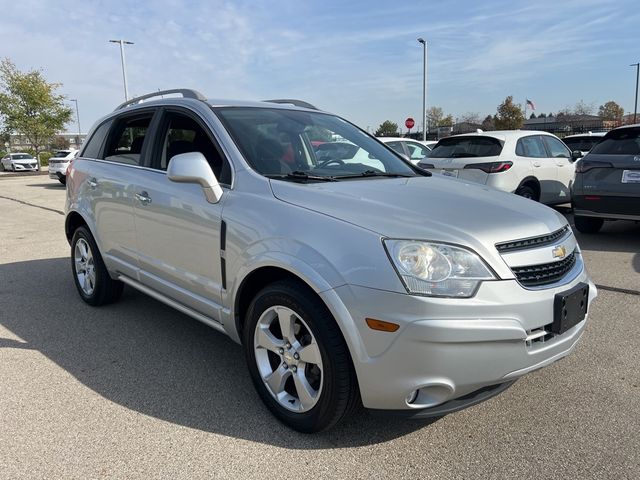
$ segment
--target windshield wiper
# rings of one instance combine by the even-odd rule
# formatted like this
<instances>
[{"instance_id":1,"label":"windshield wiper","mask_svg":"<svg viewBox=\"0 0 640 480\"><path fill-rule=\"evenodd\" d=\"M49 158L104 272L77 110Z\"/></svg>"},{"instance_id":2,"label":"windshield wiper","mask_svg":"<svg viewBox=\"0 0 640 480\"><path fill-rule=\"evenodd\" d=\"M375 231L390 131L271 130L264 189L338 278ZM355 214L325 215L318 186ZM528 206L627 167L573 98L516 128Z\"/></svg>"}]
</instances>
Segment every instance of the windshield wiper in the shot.
<instances>
[{"instance_id":1,"label":"windshield wiper","mask_svg":"<svg viewBox=\"0 0 640 480\"><path fill-rule=\"evenodd\" d=\"M330 182L337 181L336 177L330 176L309 175L305 172L301 171L295 171L285 174L274 174L266 175L267 178L278 179L288 179L302 181L319 181Z\"/></svg>"},{"instance_id":2,"label":"windshield wiper","mask_svg":"<svg viewBox=\"0 0 640 480\"><path fill-rule=\"evenodd\" d=\"M453 158L460 158L473 157L477 157L478 155L471 153L454 153L450 155Z\"/></svg>"},{"instance_id":3,"label":"windshield wiper","mask_svg":"<svg viewBox=\"0 0 640 480\"><path fill-rule=\"evenodd\" d=\"M399 173L382 172L378 171L370 170L366 170L362 172L357 174L335 176L337 177L333 177L337 179L350 178L377 177L381 177L396 178L400 177L403 178L409 178L414 177L414 175Z\"/></svg>"}]
</instances>

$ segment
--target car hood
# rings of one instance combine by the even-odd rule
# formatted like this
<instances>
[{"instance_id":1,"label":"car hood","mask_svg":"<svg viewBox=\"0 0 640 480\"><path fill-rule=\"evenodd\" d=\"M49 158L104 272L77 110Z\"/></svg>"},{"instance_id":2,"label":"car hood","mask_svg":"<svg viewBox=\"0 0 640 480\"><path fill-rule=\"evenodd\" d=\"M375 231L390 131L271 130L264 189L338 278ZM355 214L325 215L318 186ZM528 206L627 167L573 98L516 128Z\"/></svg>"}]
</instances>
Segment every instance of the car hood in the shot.
<instances>
[{"instance_id":1,"label":"car hood","mask_svg":"<svg viewBox=\"0 0 640 480\"><path fill-rule=\"evenodd\" d=\"M21 164L30 164L35 163L38 161L34 158L32 159L12 159L11 161L12 163Z\"/></svg>"},{"instance_id":2,"label":"car hood","mask_svg":"<svg viewBox=\"0 0 640 480\"><path fill-rule=\"evenodd\" d=\"M547 234L563 227L567 223L565 218L553 209L527 199L480 185L433 175L429 177L393 178L373 178L362 180L301 184L271 179L272 190L276 198L289 203L334 217L391 238L421 239L462 244L482 251L488 247L501 242Z\"/></svg>"}]
</instances>

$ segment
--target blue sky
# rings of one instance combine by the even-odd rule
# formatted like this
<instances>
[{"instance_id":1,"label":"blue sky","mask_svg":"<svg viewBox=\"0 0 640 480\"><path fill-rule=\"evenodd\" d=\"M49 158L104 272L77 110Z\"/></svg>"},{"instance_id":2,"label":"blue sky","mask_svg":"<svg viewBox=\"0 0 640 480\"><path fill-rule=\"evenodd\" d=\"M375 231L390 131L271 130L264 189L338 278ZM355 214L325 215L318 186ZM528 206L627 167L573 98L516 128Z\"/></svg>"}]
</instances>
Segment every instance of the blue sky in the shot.
<instances>
[{"instance_id":1,"label":"blue sky","mask_svg":"<svg viewBox=\"0 0 640 480\"><path fill-rule=\"evenodd\" d=\"M120 37L136 43L126 49L130 94L143 94L160 88L193 87L213 98L263 99L268 98L301 98L345 117L364 127L376 128L386 118L402 124L408 115L420 120L422 96L422 47L415 39L423 37L428 41L428 106L438 105L455 117L467 112L492 113L507 94L522 103L526 97L535 101L539 112L551 113L582 100L596 106L613 99L632 112L636 71L628 65L640 61L639 11L636 0L608 2L586 0L486 1L431 1L415 2L278 0L269 2L200 0L116 1L76 1L0 0L2 32L0 57L10 57L20 69L41 68L49 81L62 82L62 93L78 100L83 131L123 100L119 49L107 40Z\"/></svg>"}]
</instances>

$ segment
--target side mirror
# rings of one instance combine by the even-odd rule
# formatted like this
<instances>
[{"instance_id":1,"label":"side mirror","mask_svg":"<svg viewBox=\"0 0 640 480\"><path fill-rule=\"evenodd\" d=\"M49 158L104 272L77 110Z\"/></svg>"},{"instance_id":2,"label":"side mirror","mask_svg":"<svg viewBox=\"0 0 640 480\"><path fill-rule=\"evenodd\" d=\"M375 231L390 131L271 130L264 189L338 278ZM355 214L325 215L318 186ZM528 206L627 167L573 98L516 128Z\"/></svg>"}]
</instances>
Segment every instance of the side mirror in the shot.
<instances>
[{"instance_id":1,"label":"side mirror","mask_svg":"<svg viewBox=\"0 0 640 480\"><path fill-rule=\"evenodd\" d=\"M421 161L421 162L418 163L417 166L422 169L433 169L436 167L432 164Z\"/></svg>"},{"instance_id":2,"label":"side mirror","mask_svg":"<svg viewBox=\"0 0 640 480\"><path fill-rule=\"evenodd\" d=\"M577 160L583 157L582 152L578 150L575 150L571 152L571 160L575 162Z\"/></svg>"},{"instance_id":3,"label":"side mirror","mask_svg":"<svg viewBox=\"0 0 640 480\"><path fill-rule=\"evenodd\" d=\"M214 204L219 202L222 196L223 191L218 182L216 177L203 154L199 152L190 152L177 155L171 158L167 170L167 175L170 180L177 183L193 183L198 184L202 187L204 195L208 202Z\"/></svg>"}]
</instances>

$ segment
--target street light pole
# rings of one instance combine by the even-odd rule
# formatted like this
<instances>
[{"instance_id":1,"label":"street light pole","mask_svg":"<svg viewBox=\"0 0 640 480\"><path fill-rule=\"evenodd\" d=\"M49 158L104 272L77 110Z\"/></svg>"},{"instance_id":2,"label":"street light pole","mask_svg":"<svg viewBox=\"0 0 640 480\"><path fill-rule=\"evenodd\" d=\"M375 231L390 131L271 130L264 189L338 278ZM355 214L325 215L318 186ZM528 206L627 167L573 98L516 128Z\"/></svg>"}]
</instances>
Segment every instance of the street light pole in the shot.
<instances>
[{"instance_id":1,"label":"street light pole","mask_svg":"<svg viewBox=\"0 0 640 480\"><path fill-rule=\"evenodd\" d=\"M126 65L125 58L124 45L132 45L135 43L121 39L119 40L109 40L110 43L118 43L120 46L121 60L123 76L124 87L125 101L129 100L128 91L127 79L126 70Z\"/></svg>"},{"instance_id":2,"label":"street light pole","mask_svg":"<svg viewBox=\"0 0 640 480\"><path fill-rule=\"evenodd\" d=\"M418 38L417 41L422 44L423 48L423 101L422 121L423 141L426 141L426 130L427 126L426 115L426 97L427 93L426 89L427 67L427 48L426 41L422 38Z\"/></svg>"},{"instance_id":3,"label":"street light pole","mask_svg":"<svg viewBox=\"0 0 640 480\"><path fill-rule=\"evenodd\" d=\"M78 130L77 146L79 148L81 141L81 130L79 113L78 104L78 100L76 99L70 99L70 101L75 103L76 110L76 114Z\"/></svg>"},{"instance_id":4,"label":"street light pole","mask_svg":"<svg viewBox=\"0 0 640 480\"><path fill-rule=\"evenodd\" d=\"M633 122L635 125L636 121L637 114L638 96L638 82L640 78L640 63L637 63L629 65L632 66L636 66L636 84L635 97L634 116L634 120Z\"/></svg>"}]
</instances>

